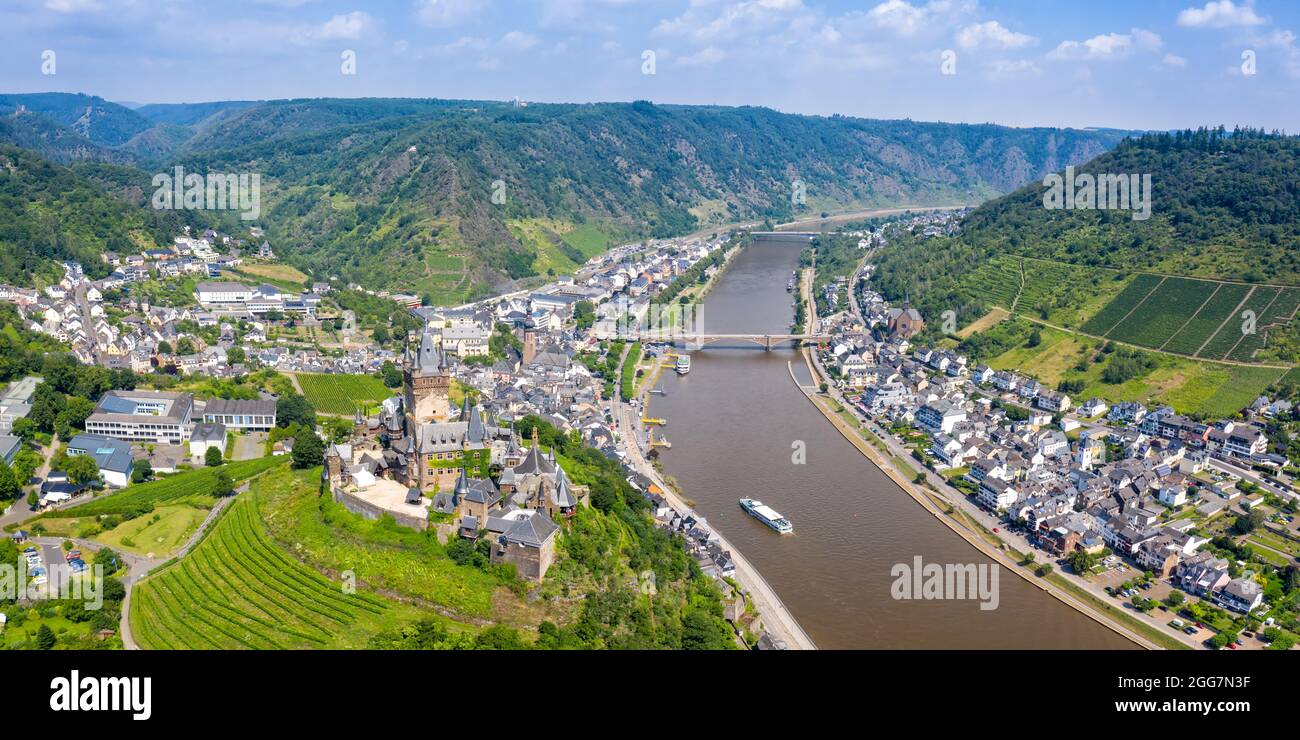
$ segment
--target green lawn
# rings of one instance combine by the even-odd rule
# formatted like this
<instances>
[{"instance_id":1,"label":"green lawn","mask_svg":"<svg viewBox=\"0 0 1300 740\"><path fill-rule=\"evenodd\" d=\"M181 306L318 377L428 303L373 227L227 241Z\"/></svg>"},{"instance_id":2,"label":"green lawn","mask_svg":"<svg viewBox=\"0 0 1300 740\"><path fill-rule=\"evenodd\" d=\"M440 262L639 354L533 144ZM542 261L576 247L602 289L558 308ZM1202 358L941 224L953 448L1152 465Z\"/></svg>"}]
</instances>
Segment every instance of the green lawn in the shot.
<instances>
[{"instance_id":1,"label":"green lawn","mask_svg":"<svg viewBox=\"0 0 1300 740\"><path fill-rule=\"evenodd\" d=\"M143 555L167 556L185 544L209 513L209 509L188 505L159 506L152 514L124 522L112 530L96 535L93 539L113 548Z\"/></svg>"}]
</instances>

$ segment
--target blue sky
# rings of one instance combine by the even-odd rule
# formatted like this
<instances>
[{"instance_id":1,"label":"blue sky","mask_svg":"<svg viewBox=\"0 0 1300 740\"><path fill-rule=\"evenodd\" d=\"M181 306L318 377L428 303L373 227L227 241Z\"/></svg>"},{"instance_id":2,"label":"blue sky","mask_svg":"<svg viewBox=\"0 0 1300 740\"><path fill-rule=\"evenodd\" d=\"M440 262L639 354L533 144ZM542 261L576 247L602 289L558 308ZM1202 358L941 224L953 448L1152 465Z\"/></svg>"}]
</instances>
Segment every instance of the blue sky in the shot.
<instances>
[{"instance_id":1,"label":"blue sky","mask_svg":"<svg viewBox=\"0 0 1300 740\"><path fill-rule=\"evenodd\" d=\"M0 11L0 92L82 91L121 101L166 102L330 96L396 96L577 102L646 99L664 103L754 104L793 112L1009 124L1165 128L1224 124L1300 130L1300 3L1281 0L377 0L6 0ZM42 53L55 52L55 75L42 74ZM356 74L342 74L343 52L355 53Z\"/></svg>"}]
</instances>

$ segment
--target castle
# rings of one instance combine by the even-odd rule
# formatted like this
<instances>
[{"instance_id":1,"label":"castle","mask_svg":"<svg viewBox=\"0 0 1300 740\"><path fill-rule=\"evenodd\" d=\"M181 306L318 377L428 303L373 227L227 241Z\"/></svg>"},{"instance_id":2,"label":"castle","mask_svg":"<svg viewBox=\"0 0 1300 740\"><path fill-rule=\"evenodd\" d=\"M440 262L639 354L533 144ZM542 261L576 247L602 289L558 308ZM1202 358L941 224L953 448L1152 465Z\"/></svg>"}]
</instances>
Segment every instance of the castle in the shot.
<instances>
[{"instance_id":1,"label":"castle","mask_svg":"<svg viewBox=\"0 0 1300 740\"><path fill-rule=\"evenodd\" d=\"M461 536L476 540L484 531L492 537L491 558L514 563L522 576L536 580L542 578L553 559L557 519L573 515L588 493L585 487L573 485L552 452L543 452L534 428L531 449L525 450L512 427L500 426L467 396L454 422L451 418L451 365L434 334L426 326L417 348L406 351L402 394L383 401L378 415L366 416L358 409L351 441L327 447L324 474L337 501L370 519L389 513L406 525L425 530L431 517L454 519Z\"/></svg>"}]
</instances>

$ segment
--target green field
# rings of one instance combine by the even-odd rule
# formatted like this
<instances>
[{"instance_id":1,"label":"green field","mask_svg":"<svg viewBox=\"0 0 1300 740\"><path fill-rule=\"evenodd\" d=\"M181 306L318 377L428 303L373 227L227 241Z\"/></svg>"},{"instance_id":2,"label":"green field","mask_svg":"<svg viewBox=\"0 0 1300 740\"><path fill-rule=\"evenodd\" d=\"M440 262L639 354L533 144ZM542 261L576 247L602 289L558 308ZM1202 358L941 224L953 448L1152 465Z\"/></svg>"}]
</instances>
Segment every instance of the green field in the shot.
<instances>
[{"instance_id":1,"label":"green field","mask_svg":"<svg viewBox=\"0 0 1300 740\"><path fill-rule=\"evenodd\" d=\"M1119 294L1082 326L1084 332L1144 347L1209 359L1249 362L1266 343L1269 330L1290 323L1300 303L1300 289L1257 286L1200 279L1140 274ZM1244 331L1246 310L1255 314L1255 332Z\"/></svg>"},{"instance_id":2,"label":"green field","mask_svg":"<svg viewBox=\"0 0 1300 740\"><path fill-rule=\"evenodd\" d=\"M413 610L366 593L346 593L341 583L330 580L290 556L271 541L251 499L244 495L234 500L197 547L181 559L150 575L133 590L130 618L133 637L146 649L286 649L360 647L379 630L388 629Z\"/></svg>"},{"instance_id":3,"label":"green field","mask_svg":"<svg viewBox=\"0 0 1300 740\"><path fill-rule=\"evenodd\" d=\"M392 396L395 392L384 385L382 381L370 375L324 374L303 373L297 375L298 382L306 398L316 410L323 413L349 415L354 414L358 406L368 409Z\"/></svg>"}]
</instances>

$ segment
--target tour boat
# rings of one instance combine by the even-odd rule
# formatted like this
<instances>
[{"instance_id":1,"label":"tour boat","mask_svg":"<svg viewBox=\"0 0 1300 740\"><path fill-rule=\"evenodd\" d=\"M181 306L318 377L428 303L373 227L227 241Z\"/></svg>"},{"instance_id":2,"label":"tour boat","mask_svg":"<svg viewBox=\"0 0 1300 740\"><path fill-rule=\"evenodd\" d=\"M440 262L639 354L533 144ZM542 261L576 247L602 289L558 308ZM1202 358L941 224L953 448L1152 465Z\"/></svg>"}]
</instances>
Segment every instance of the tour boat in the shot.
<instances>
[{"instance_id":1,"label":"tour boat","mask_svg":"<svg viewBox=\"0 0 1300 740\"><path fill-rule=\"evenodd\" d=\"M677 357L675 367L676 374L683 375L689 373L691 363L689 355L682 354Z\"/></svg>"},{"instance_id":2,"label":"tour boat","mask_svg":"<svg viewBox=\"0 0 1300 740\"><path fill-rule=\"evenodd\" d=\"M740 507L752 516L779 533L784 534L789 534L793 532L792 524L776 511L757 500L745 498L739 500Z\"/></svg>"}]
</instances>

